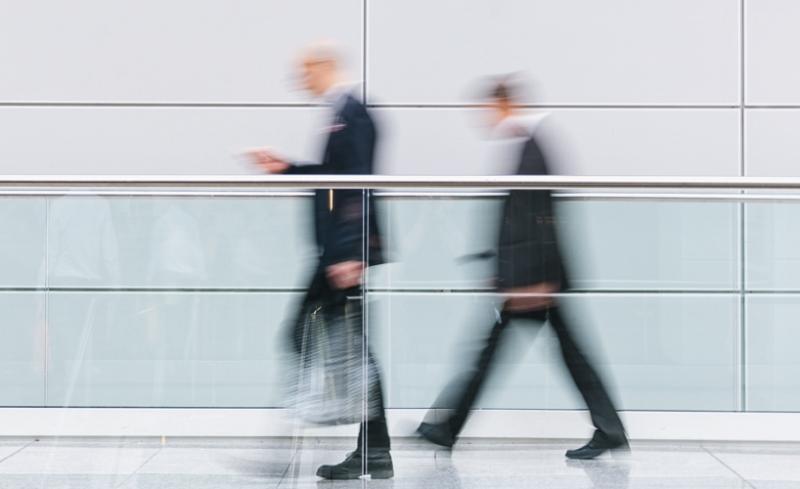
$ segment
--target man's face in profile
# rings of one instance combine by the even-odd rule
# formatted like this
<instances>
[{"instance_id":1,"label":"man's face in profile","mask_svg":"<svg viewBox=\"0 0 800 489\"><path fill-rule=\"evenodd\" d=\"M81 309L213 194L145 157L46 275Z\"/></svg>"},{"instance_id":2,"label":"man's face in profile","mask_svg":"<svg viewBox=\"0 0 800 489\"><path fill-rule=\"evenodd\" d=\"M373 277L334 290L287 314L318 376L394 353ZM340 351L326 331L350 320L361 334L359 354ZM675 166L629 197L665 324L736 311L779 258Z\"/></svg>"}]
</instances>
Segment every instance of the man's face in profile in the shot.
<instances>
[{"instance_id":1,"label":"man's face in profile","mask_svg":"<svg viewBox=\"0 0 800 489\"><path fill-rule=\"evenodd\" d=\"M510 109L510 105L508 102L504 102L494 98L490 98L484 103L482 107L485 114L485 120L490 130L498 125L508 114Z\"/></svg>"},{"instance_id":2,"label":"man's face in profile","mask_svg":"<svg viewBox=\"0 0 800 489\"><path fill-rule=\"evenodd\" d=\"M330 77L330 73L332 69L332 62L315 59L307 57L302 60L300 68L301 74L301 86L315 96L322 96L328 88L327 81Z\"/></svg>"}]
</instances>

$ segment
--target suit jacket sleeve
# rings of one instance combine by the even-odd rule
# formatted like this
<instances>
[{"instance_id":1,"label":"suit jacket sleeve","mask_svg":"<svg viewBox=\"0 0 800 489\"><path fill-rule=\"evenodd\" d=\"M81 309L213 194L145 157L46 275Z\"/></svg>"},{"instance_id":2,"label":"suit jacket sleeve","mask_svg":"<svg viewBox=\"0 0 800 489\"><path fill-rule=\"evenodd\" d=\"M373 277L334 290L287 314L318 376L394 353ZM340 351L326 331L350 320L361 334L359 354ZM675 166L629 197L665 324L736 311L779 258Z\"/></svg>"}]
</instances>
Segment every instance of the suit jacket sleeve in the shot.
<instances>
[{"instance_id":1,"label":"suit jacket sleeve","mask_svg":"<svg viewBox=\"0 0 800 489\"><path fill-rule=\"evenodd\" d=\"M303 164L301 165L296 162L291 162L289 168L284 172L285 174L304 175L308 175L325 174L324 170L323 165L319 164Z\"/></svg>"}]
</instances>

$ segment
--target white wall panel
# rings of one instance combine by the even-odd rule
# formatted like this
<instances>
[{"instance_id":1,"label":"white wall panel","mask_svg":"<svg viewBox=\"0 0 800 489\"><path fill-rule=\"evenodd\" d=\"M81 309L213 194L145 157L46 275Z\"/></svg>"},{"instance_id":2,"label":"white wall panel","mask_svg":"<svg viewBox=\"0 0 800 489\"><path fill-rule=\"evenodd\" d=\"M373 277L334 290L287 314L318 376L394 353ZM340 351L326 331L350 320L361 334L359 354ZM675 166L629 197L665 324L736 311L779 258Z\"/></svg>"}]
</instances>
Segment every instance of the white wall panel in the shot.
<instances>
[{"instance_id":1,"label":"white wall panel","mask_svg":"<svg viewBox=\"0 0 800 489\"><path fill-rule=\"evenodd\" d=\"M469 85L479 76L523 70L540 82L539 100L555 104L731 104L738 102L739 2L734 0L557 0L436 0L407 0L401 2L381 1L371 2L368 11L368 72L370 96L377 100L395 103L455 103L469 98Z\"/></svg>"},{"instance_id":2,"label":"white wall panel","mask_svg":"<svg viewBox=\"0 0 800 489\"><path fill-rule=\"evenodd\" d=\"M800 127L800 109L752 109L747 111L746 120L746 176L793 177L800 176L800 139L797 132Z\"/></svg>"},{"instance_id":3,"label":"white wall panel","mask_svg":"<svg viewBox=\"0 0 800 489\"><path fill-rule=\"evenodd\" d=\"M237 153L251 146L270 144L291 156L317 160L323 143L316 127L326 116L320 109L260 108L220 108L47 107L25 108L0 108L0 125L5 131L0 156L4 173L188 173L223 174L254 172L253 167ZM542 124L542 136L549 139L557 173L594 175L737 175L739 170L738 113L735 109L607 109L563 109L554 111ZM377 167L380 172L392 174L484 174L508 171L514 166L497 160L492 144L486 144L479 109L383 109L375 111L382 135Z\"/></svg>"},{"instance_id":4,"label":"white wall panel","mask_svg":"<svg viewBox=\"0 0 800 489\"><path fill-rule=\"evenodd\" d=\"M317 127L326 117L320 109L256 108L74 107L0 107L0 126L3 130L3 142L0 146L1 173L98 174L212 174L252 173L256 168L240 155L246 148L262 145L272 145L290 156L318 159L321 148Z\"/></svg>"},{"instance_id":5,"label":"white wall panel","mask_svg":"<svg viewBox=\"0 0 800 489\"><path fill-rule=\"evenodd\" d=\"M709 175L730 176L739 174L739 112L734 109L553 109L536 129L552 158L553 173L585 175ZM509 161L503 148L489 142L485 136L481 109L418 109L397 108L378 110L379 115L385 126L384 156L378 163L383 172L401 174L477 175L509 172L514 167L515 161Z\"/></svg>"},{"instance_id":6,"label":"white wall panel","mask_svg":"<svg viewBox=\"0 0 800 489\"><path fill-rule=\"evenodd\" d=\"M775 105L800 103L800 64L796 63L797 47L800 42L800 31L797 27L800 22L800 3L795 0L746 0L746 31L745 35L746 49L745 59L746 77L746 101L750 104L771 104Z\"/></svg>"},{"instance_id":7,"label":"white wall panel","mask_svg":"<svg viewBox=\"0 0 800 489\"><path fill-rule=\"evenodd\" d=\"M0 102L288 102L305 100L300 94L292 91L291 75L298 51L303 45L320 38L333 38L341 43L356 74L361 71L361 0L294 0L290 2L278 0L190 0L119 2L84 0L65 2L50 0L17 1L3 0L0 6L0 66L4 67L0 83Z\"/></svg>"}]
</instances>

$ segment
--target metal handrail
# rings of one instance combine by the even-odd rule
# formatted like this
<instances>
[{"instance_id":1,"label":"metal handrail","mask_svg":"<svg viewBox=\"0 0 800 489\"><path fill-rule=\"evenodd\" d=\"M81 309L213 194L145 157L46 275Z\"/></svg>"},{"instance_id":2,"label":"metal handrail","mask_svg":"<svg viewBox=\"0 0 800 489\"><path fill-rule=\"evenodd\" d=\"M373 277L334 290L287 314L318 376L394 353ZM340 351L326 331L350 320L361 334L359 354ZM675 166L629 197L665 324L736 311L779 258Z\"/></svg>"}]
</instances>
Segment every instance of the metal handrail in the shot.
<instances>
[{"instance_id":1,"label":"metal handrail","mask_svg":"<svg viewBox=\"0 0 800 489\"><path fill-rule=\"evenodd\" d=\"M355 189L593 189L649 189L760 190L800 190L800 178L794 177L637 177L577 176L395 176L373 175L207 175L2 175L0 179L0 193L4 189L28 190L45 189L67 191L77 189L98 188L183 188L187 189L218 188L235 189L296 188Z\"/></svg>"}]
</instances>

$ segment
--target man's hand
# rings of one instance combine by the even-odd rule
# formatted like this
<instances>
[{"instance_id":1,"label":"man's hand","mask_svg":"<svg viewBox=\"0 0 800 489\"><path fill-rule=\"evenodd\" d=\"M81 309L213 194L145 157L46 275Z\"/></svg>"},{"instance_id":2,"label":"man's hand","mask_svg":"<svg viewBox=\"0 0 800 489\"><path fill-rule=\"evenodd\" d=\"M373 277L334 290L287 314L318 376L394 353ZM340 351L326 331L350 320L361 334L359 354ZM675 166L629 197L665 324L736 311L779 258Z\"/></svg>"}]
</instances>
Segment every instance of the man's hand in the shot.
<instances>
[{"instance_id":1,"label":"man's hand","mask_svg":"<svg viewBox=\"0 0 800 489\"><path fill-rule=\"evenodd\" d=\"M333 286L338 289L347 289L360 285L362 280L364 262L360 261L351 260L334 264L327 267L326 272L328 279Z\"/></svg>"},{"instance_id":2,"label":"man's hand","mask_svg":"<svg viewBox=\"0 0 800 489\"><path fill-rule=\"evenodd\" d=\"M519 287L503 290L507 297L505 304L505 310L512 312L528 312L543 309L551 306L554 302L553 294L558 292L559 288L558 284L550 282L543 282L536 284L523 287Z\"/></svg>"},{"instance_id":3,"label":"man's hand","mask_svg":"<svg viewBox=\"0 0 800 489\"><path fill-rule=\"evenodd\" d=\"M271 148L260 148L247 151L247 154L253 162L262 168L265 172L273 174L280 173L284 173L291 165L283 158L278 155Z\"/></svg>"}]
</instances>

